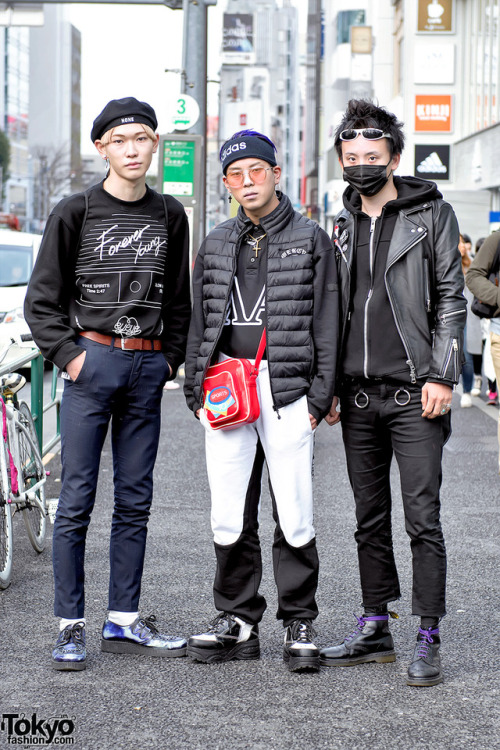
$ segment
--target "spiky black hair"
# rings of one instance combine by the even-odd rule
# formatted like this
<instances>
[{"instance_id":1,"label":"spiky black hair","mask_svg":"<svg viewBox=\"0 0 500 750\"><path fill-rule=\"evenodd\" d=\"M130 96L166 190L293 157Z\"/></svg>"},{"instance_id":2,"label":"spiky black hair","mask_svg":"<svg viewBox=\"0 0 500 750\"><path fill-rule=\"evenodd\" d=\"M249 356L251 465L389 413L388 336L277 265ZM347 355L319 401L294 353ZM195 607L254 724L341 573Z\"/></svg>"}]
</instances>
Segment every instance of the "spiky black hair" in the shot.
<instances>
[{"instance_id":1,"label":"spiky black hair","mask_svg":"<svg viewBox=\"0 0 500 750\"><path fill-rule=\"evenodd\" d=\"M337 128L335 135L335 147L340 158L342 158L342 142L339 135L345 129L369 127L379 128L391 136L387 141L392 156L403 153L405 138L402 128L403 124L396 116L384 108L378 106L370 100L362 99L352 99L348 103L341 122Z\"/></svg>"}]
</instances>

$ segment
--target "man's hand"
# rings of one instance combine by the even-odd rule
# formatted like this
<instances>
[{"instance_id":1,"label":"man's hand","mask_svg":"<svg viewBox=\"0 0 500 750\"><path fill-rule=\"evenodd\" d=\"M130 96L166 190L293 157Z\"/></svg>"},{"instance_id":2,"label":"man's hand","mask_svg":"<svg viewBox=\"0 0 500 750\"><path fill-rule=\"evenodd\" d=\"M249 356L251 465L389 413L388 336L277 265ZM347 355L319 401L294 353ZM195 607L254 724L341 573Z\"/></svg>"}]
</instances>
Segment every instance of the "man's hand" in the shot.
<instances>
[{"instance_id":1,"label":"man's hand","mask_svg":"<svg viewBox=\"0 0 500 750\"><path fill-rule=\"evenodd\" d=\"M421 401L423 410L422 417L432 419L448 413L451 407L452 397L452 389L450 386L437 383L426 383L423 387Z\"/></svg>"},{"instance_id":2,"label":"man's hand","mask_svg":"<svg viewBox=\"0 0 500 750\"><path fill-rule=\"evenodd\" d=\"M313 431L317 428L318 424L317 420L313 415L309 413L309 417L312 431Z\"/></svg>"},{"instance_id":3,"label":"man's hand","mask_svg":"<svg viewBox=\"0 0 500 750\"><path fill-rule=\"evenodd\" d=\"M75 358L68 363L65 368L72 381L75 381L79 375L83 365L86 356L86 352L85 350Z\"/></svg>"},{"instance_id":4,"label":"man's hand","mask_svg":"<svg viewBox=\"0 0 500 750\"><path fill-rule=\"evenodd\" d=\"M335 396L332 402L329 413L325 417L325 421L331 426L336 424L340 422L341 416L340 412L337 408L339 400L337 396Z\"/></svg>"}]
</instances>

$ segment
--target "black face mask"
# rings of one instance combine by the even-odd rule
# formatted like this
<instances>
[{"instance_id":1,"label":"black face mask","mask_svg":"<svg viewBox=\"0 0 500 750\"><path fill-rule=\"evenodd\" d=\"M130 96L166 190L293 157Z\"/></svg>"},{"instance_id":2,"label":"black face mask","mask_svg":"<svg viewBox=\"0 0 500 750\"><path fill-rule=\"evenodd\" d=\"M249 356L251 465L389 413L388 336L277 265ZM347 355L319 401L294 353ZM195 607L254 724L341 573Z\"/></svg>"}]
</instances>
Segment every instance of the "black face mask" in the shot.
<instances>
[{"instance_id":1,"label":"black face mask","mask_svg":"<svg viewBox=\"0 0 500 750\"><path fill-rule=\"evenodd\" d=\"M387 182L389 178L386 172L387 168L392 160L387 165L359 165L344 167L343 172L343 179L348 183L363 196L371 197L378 193L384 186Z\"/></svg>"}]
</instances>

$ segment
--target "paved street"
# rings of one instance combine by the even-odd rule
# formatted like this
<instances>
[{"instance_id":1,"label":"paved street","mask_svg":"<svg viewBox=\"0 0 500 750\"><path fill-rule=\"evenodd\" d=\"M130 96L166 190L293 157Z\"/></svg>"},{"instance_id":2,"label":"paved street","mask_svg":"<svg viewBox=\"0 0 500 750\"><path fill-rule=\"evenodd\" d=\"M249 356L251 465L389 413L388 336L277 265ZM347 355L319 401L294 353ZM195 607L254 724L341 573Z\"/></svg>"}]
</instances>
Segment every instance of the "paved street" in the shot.
<instances>
[{"instance_id":1,"label":"paved street","mask_svg":"<svg viewBox=\"0 0 500 750\"><path fill-rule=\"evenodd\" d=\"M442 625L445 683L429 689L407 687L404 679L418 624L410 615L410 563L408 539L404 530L396 471L394 475L394 535L403 596L393 607L401 618L392 625L398 657L393 664L324 669L318 674L289 674L282 661L282 627L274 618L276 602L271 565L272 523L268 493L264 493L261 523L265 571L262 589L269 603L261 628L261 661L204 666L183 658L173 660L103 654L97 648L107 600L107 550L112 500L112 471L109 444L103 457L100 487L87 543L87 637L90 656L87 670L76 674L52 671L48 657L58 627L52 613L51 539L40 557L31 549L21 519L15 517L14 576L10 589L0 593L0 712L36 721L67 717L65 727L78 750L219 750L304 750L365 748L398 750L500 748L498 661L498 518L500 478L498 474L495 407L459 409L459 395L454 395L453 435L445 450L442 515L449 556L448 614ZM185 407L182 390L165 392L163 403L164 420L142 595L142 614L155 613L170 633L198 633L214 615L211 588L214 571L202 429ZM361 613L355 548L353 505L345 468L340 430L322 425L317 433L315 473L316 524L321 562L317 643L325 646L355 629L354 612ZM58 494L60 467L57 455L51 462L48 498ZM0 731L0 747L9 747L6 720Z\"/></svg>"}]
</instances>

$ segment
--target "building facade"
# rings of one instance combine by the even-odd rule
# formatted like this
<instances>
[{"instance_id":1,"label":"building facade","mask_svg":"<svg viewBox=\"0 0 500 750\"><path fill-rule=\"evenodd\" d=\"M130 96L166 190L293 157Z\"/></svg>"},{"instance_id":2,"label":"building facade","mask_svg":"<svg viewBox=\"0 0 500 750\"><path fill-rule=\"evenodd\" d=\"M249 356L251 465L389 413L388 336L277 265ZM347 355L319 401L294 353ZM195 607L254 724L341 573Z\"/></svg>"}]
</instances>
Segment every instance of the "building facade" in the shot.
<instances>
[{"instance_id":1,"label":"building facade","mask_svg":"<svg viewBox=\"0 0 500 750\"><path fill-rule=\"evenodd\" d=\"M492 227L490 209L500 207L499 195L500 173L492 174L496 160L495 123L499 121L498 82L498 16L500 0L340 0L334 3L324 0L325 59L322 92L324 119L320 171L324 202L324 221L330 227L335 214L342 207L341 196L345 186L333 144L334 131L347 101L352 97L370 97L396 114L405 124L406 146L398 172L433 180L455 209L461 229L475 239L488 233Z\"/></svg>"},{"instance_id":2,"label":"building facade","mask_svg":"<svg viewBox=\"0 0 500 750\"><path fill-rule=\"evenodd\" d=\"M82 188L82 169L80 151L81 86L81 33L65 19L64 6L48 4L44 7L44 26L31 28L29 34L30 61L29 140L33 177L35 189L33 198L32 215L35 221L44 222L52 207L63 197Z\"/></svg>"},{"instance_id":3,"label":"building facade","mask_svg":"<svg viewBox=\"0 0 500 750\"><path fill-rule=\"evenodd\" d=\"M219 138L221 144L235 132L248 128L254 129L270 136L277 146L279 162L283 168L280 188L288 194L295 206L299 206L299 176L300 103L298 19L297 9L288 0L284 0L279 4L274 0L227 0L223 21L223 36L221 56L220 85Z\"/></svg>"},{"instance_id":4,"label":"building facade","mask_svg":"<svg viewBox=\"0 0 500 750\"><path fill-rule=\"evenodd\" d=\"M81 174L80 149L80 91L81 57L80 33L64 19L64 11L60 5L45 5L43 16L27 13L25 26L22 15L16 15L14 25L11 16L6 26L0 28L0 79L3 83L0 99L0 124L10 143L10 162L8 179L3 180L3 210L18 215L23 229L36 231L41 229L53 204L77 185Z\"/></svg>"}]
</instances>

